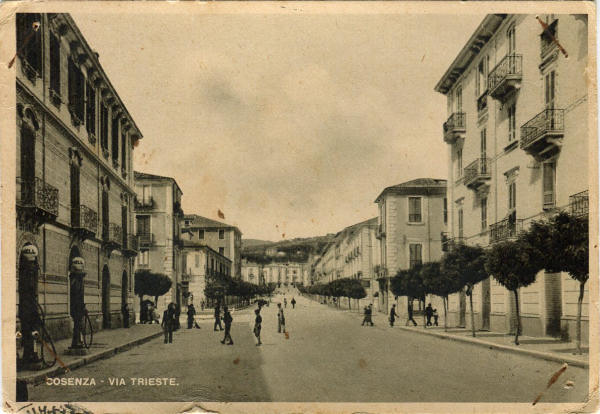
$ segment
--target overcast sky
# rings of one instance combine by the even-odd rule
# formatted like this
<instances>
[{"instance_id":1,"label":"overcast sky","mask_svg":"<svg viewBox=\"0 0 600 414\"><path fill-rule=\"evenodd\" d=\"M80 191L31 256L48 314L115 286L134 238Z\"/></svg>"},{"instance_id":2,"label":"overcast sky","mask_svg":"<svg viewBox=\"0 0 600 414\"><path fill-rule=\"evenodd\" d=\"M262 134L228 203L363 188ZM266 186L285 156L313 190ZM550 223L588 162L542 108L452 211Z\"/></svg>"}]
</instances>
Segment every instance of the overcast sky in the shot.
<instances>
[{"instance_id":1,"label":"overcast sky","mask_svg":"<svg viewBox=\"0 0 600 414\"><path fill-rule=\"evenodd\" d=\"M101 64L145 137L133 153L135 170L174 177L183 191L183 210L216 219L218 208L225 213L226 222L239 226L245 238L276 240L325 234L378 215L374 200L385 187L419 177L447 178L447 149L441 134L446 115L445 97L433 91L434 86L484 16L378 15L98 15L72 14L91 47L99 52Z\"/></svg>"}]
</instances>

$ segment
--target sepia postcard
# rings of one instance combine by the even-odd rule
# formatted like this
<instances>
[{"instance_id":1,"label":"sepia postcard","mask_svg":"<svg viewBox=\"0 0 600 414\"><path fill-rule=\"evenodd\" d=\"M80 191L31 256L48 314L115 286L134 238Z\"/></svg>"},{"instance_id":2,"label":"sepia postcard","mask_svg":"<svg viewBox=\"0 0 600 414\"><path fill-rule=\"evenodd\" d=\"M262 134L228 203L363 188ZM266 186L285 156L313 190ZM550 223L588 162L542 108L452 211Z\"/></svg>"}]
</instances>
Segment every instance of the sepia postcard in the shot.
<instances>
[{"instance_id":1,"label":"sepia postcard","mask_svg":"<svg viewBox=\"0 0 600 414\"><path fill-rule=\"evenodd\" d=\"M595 412L598 408L598 165L596 4L589 2L191 2L152 1L24 2L0 3L0 192L1 218L2 410L9 413L205 413Z\"/></svg>"}]
</instances>

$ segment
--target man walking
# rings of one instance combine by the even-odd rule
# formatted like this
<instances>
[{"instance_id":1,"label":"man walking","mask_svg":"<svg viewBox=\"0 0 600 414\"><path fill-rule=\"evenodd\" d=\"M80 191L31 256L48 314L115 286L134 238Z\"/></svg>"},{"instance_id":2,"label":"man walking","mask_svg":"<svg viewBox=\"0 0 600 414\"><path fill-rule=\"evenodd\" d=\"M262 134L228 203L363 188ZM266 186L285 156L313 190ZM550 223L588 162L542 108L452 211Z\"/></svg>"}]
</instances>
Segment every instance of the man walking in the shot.
<instances>
[{"instance_id":1,"label":"man walking","mask_svg":"<svg viewBox=\"0 0 600 414\"><path fill-rule=\"evenodd\" d=\"M413 326L417 326L417 322L413 319L413 306L412 301L409 297L408 304L408 309L407 307L408 313L408 318L406 322L405 326L409 326L409 322L411 322L415 325Z\"/></svg>"},{"instance_id":2,"label":"man walking","mask_svg":"<svg viewBox=\"0 0 600 414\"><path fill-rule=\"evenodd\" d=\"M287 308L287 298L284 297L284 307Z\"/></svg>"},{"instance_id":3,"label":"man walking","mask_svg":"<svg viewBox=\"0 0 600 414\"><path fill-rule=\"evenodd\" d=\"M192 305L194 304L189 304L191 305L188 305L187 316L187 321L188 329L193 329L194 317L196 313L194 306Z\"/></svg>"},{"instance_id":4,"label":"man walking","mask_svg":"<svg viewBox=\"0 0 600 414\"><path fill-rule=\"evenodd\" d=\"M224 306L224 314L223 318L225 325L225 331L223 340L220 342L225 345L225 341L228 340L228 345L232 345L234 344L230 333L232 321L232 317L229 311L227 306Z\"/></svg>"},{"instance_id":5,"label":"man walking","mask_svg":"<svg viewBox=\"0 0 600 414\"><path fill-rule=\"evenodd\" d=\"M260 308L255 310L255 315L256 315L255 319L255 323L253 331L257 339L257 344L255 345L260 346L262 343L260 337L261 328L262 322L262 318L260 315Z\"/></svg>"},{"instance_id":6,"label":"man walking","mask_svg":"<svg viewBox=\"0 0 600 414\"><path fill-rule=\"evenodd\" d=\"M291 301L291 303L294 310L295 308L295 306L296 302L294 296Z\"/></svg>"},{"instance_id":7,"label":"man walking","mask_svg":"<svg viewBox=\"0 0 600 414\"><path fill-rule=\"evenodd\" d=\"M283 309L280 303L278 303L278 333L285 333L285 319Z\"/></svg>"},{"instance_id":8,"label":"man walking","mask_svg":"<svg viewBox=\"0 0 600 414\"><path fill-rule=\"evenodd\" d=\"M395 317L400 316L396 314L396 310L395 309L396 305L394 304L391 309L389 318L390 326L392 327L394 326L395 318Z\"/></svg>"},{"instance_id":9,"label":"man walking","mask_svg":"<svg viewBox=\"0 0 600 414\"><path fill-rule=\"evenodd\" d=\"M367 308L367 324L370 324L370 326L374 326L374 324L372 320L372 304L369 304Z\"/></svg>"},{"instance_id":10,"label":"man walking","mask_svg":"<svg viewBox=\"0 0 600 414\"><path fill-rule=\"evenodd\" d=\"M171 302L166 309L163 314L163 319L161 325L163 329L164 335L164 343L172 343L173 337L173 331L176 325L175 317L176 313L175 304Z\"/></svg>"},{"instance_id":11,"label":"man walking","mask_svg":"<svg viewBox=\"0 0 600 414\"><path fill-rule=\"evenodd\" d=\"M432 326L431 317L432 319L433 313L433 309L431 305L431 303L429 303L425 309L426 321L426 326Z\"/></svg>"},{"instance_id":12,"label":"man walking","mask_svg":"<svg viewBox=\"0 0 600 414\"><path fill-rule=\"evenodd\" d=\"M214 331L217 331L217 325L222 332L223 328L221 324L220 309L220 307L218 303L216 304L214 311L214 316L215 320L214 325Z\"/></svg>"},{"instance_id":13,"label":"man walking","mask_svg":"<svg viewBox=\"0 0 600 414\"><path fill-rule=\"evenodd\" d=\"M363 311L364 315L363 320L361 326L363 326L368 323L368 306L365 306Z\"/></svg>"}]
</instances>

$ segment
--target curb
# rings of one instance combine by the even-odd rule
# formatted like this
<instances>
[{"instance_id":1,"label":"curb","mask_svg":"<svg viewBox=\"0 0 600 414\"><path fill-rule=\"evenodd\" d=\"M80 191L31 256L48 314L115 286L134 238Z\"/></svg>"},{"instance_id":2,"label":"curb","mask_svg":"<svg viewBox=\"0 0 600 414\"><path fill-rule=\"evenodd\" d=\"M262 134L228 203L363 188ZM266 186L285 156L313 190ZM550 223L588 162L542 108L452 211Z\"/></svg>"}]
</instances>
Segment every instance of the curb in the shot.
<instances>
[{"instance_id":1,"label":"curb","mask_svg":"<svg viewBox=\"0 0 600 414\"><path fill-rule=\"evenodd\" d=\"M552 353L519 348L476 339L469 338L442 333L434 332L428 332L425 330L417 330L407 327L397 326L404 331L411 332L425 335L438 337L442 339L447 339L459 342L467 343L484 347L491 349L525 355L554 362L567 363L570 365L585 368L589 368L589 361L582 361L578 359L566 356L560 356Z\"/></svg>"},{"instance_id":2,"label":"curb","mask_svg":"<svg viewBox=\"0 0 600 414\"><path fill-rule=\"evenodd\" d=\"M67 365L68 370L72 371L78 368L102 359L106 359L156 338L163 335L163 331L159 331L150 335L136 339L130 342L113 347L99 352L82 357L73 361ZM63 367L59 365L48 370L27 376L21 377L17 376L18 380L23 381L30 385L36 385L44 382L47 377L63 375L66 371Z\"/></svg>"}]
</instances>

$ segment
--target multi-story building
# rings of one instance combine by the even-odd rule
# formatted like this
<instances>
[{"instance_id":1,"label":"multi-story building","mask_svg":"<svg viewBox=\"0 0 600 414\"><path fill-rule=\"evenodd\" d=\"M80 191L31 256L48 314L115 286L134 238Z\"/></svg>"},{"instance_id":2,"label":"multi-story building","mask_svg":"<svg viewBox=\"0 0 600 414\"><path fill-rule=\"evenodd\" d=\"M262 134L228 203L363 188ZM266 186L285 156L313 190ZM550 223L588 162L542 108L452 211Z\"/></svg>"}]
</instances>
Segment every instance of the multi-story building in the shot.
<instances>
[{"instance_id":1,"label":"multi-story building","mask_svg":"<svg viewBox=\"0 0 600 414\"><path fill-rule=\"evenodd\" d=\"M134 320L133 295L133 258L137 253L137 239L132 235L133 191L132 157L134 148L142 135L101 66L98 54L91 48L69 14L16 14L17 39L16 78L17 160L16 165L17 256L17 297L19 319L40 305L45 317L45 324L54 339L72 336L71 304L84 303L95 329L123 326L123 307L127 304L130 309L129 317Z\"/></svg>"},{"instance_id":2,"label":"multi-story building","mask_svg":"<svg viewBox=\"0 0 600 414\"><path fill-rule=\"evenodd\" d=\"M512 238L534 220L542 218L572 204L576 210L582 205L587 213L588 169L588 107L587 103L588 43L588 24L586 15L543 15L538 18L533 15L502 15L487 15L437 84L435 90L447 96L448 119L444 125L444 140L449 146L449 227L451 236L466 243L487 246L498 241ZM520 291L520 307L523 317L523 333L530 335L551 335L566 334L573 329L579 284L565 274L551 274L540 272L535 283ZM477 328L505 331L514 329L515 302L512 295L494 280L487 279L476 287L473 295ZM450 299L450 310L459 315L464 315L464 305L457 294ZM589 313L584 306L584 322Z\"/></svg>"},{"instance_id":3,"label":"multi-story building","mask_svg":"<svg viewBox=\"0 0 600 414\"><path fill-rule=\"evenodd\" d=\"M180 266L180 220L183 216L181 205L182 192L177 183L173 178L139 172L135 170L135 214L136 232L139 244L139 252L136 263L136 269L149 269L155 272L167 275L172 281L171 289L168 293L160 297L157 305L159 309L165 309L170 301L181 305L183 303L184 283Z\"/></svg>"},{"instance_id":4,"label":"multi-story building","mask_svg":"<svg viewBox=\"0 0 600 414\"><path fill-rule=\"evenodd\" d=\"M379 240L381 258L378 277L379 285L379 309L383 312L387 313L391 295L389 283L390 278L395 276L399 270L409 269L415 265L427 262L439 261L442 256L443 245L442 240L446 232L448 215L446 209L447 204L446 197L447 181L442 179L420 178L400 184L385 188L375 201L379 208L379 214L377 234ZM395 299L399 313L406 310L406 297Z\"/></svg>"},{"instance_id":5,"label":"multi-story building","mask_svg":"<svg viewBox=\"0 0 600 414\"><path fill-rule=\"evenodd\" d=\"M242 259L242 279L250 283L258 284L265 283L263 284L276 283L278 287L287 286L296 286L299 284L307 285L308 281L308 265L302 262L286 261L272 261L268 263L261 264L244 259Z\"/></svg>"},{"instance_id":6,"label":"multi-story building","mask_svg":"<svg viewBox=\"0 0 600 414\"><path fill-rule=\"evenodd\" d=\"M195 214L190 214L183 217L181 221L181 229L182 237L186 240L198 241L200 243L210 247L232 261L232 276L236 278L241 278L241 239L242 233L237 227L224 223L206 218Z\"/></svg>"},{"instance_id":7,"label":"multi-story building","mask_svg":"<svg viewBox=\"0 0 600 414\"><path fill-rule=\"evenodd\" d=\"M380 257L379 244L376 238L378 220L376 217L348 227L336 234L332 242L325 248L320 256L314 262L311 267L314 274L315 283L325 284L341 278L359 279L365 289L367 296L359 302L358 307L364 304L377 303L376 299L378 295L377 270L380 265Z\"/></svg>"},{"instance_id":8,"label":"multi-story building","mask_svg":"<svg viewBox=\"0 0 600 414\"><path fill-rule=\"evenodd\" d=\"M196 241L183 240L182 245L182 263L184 287L186 294L186 304L193 304L199 311L202 306L209 306L209 301L205 295L205 287L209 278L227 278L231 277L231 260L209 247Z\"/></svg>"}]
</instances>

